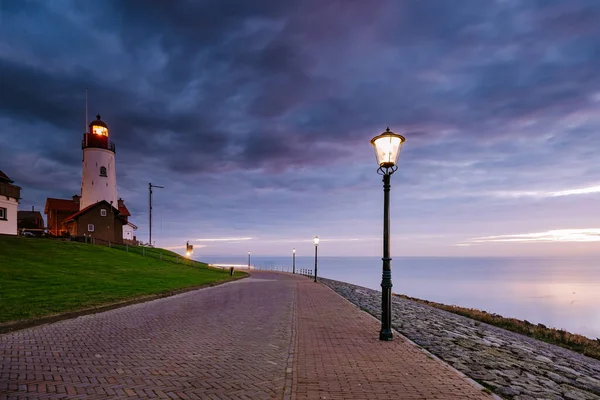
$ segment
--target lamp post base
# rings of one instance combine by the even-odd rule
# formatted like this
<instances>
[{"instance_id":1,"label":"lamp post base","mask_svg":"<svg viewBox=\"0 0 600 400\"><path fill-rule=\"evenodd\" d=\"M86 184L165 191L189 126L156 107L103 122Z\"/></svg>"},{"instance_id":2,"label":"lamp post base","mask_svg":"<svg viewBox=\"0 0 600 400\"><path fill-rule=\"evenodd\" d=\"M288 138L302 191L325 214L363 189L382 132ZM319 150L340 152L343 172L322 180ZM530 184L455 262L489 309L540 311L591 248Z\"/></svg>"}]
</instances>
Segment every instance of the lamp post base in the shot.
<instances>
[{"instance_id":1,"label":"lamp post base","mask_svg":"<svg viewBox=\"0 0 600 400\"><path fill-rule=\"evenodd\" d=\"M389 341L393 340L393 334L391 330L382 330L379 335L379 339L383 341Z\"/></svg>"}]
</instances>

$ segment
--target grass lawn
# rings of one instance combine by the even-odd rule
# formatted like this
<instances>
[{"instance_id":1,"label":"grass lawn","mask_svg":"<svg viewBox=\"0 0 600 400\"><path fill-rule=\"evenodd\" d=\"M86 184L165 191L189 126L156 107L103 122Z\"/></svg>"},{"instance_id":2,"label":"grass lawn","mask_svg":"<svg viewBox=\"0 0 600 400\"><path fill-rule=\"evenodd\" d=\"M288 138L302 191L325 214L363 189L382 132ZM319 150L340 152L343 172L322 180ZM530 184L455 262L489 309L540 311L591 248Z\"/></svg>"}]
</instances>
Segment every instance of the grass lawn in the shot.
<instances>
[{"instance_id":1,"label":"grass lawn","mask_svg":"<svg viewBox=\"0 0 600 400\"><path fill-rule=\"evenodd\" d=\"M178 289L231 279L228 271L210 268L206 264L184 260L185 264L175 263L175 253L163 250L164 262L152 256L142 257L138 248L130 252L94 245L48 239L6 237L0 236L0 323L46 316L115 302L146 295L164 293ZM246 273L236 272L234 278ZM151 252L160 252L157 248Z\"/></svg>"}]
</instances>

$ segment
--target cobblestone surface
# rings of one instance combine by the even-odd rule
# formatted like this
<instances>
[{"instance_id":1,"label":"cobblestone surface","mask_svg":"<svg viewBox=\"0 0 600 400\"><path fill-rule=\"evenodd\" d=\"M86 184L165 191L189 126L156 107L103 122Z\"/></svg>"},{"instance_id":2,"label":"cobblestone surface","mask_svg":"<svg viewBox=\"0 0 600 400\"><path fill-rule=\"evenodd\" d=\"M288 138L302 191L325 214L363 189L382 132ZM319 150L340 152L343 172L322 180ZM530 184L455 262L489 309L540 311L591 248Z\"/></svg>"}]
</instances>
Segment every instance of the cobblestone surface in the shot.
<instances>
[{"instance_id":1,"label":"cobblestone surface","mask_svg":"<svg viewBox=\"0 0 600 400\"><path fill-rule=\"evenodd\" d=\"M286 380L286 371L292 345L292 326L296 278L282 278L283 274L263 273L260 276L115 310L24 330L0 336L0 398L30 398L34 399L131 397L150 398L215 399L269 399L282 397Z\"/></svg>"},{"instance_id":2,"label":"cobblestone surface","mask_svg":"<svg viewBox=\"0 0 600 400\"><path fill-rule=\"evenodd\" d=\"M401 298L393 297L393 326L398 331L468 376L485 384L503 397L518 400L546 399L585 400L600 399L600 361L582 355L575 352L425 305ZM320 282L325 284L361 308L376 316L380 315L381 303L380 292L350 284L324 279Z\"/></svg>"},{"instance_id":3,"label":"cobblestone surface","mask_svg":"<svg viewBox=\"0 0 600 400\"><path fill-rule=\"evenodd\" d=\"M472 384L444 363L432 358L402 337L396 337L394 341L383 342L378 339L380 324L372 317L361 311L326 287L306 278L298 284L298 339L294 362L294 398L301 399L479 399L491 400L491 396Z\"/></svg>"}]
</instances>

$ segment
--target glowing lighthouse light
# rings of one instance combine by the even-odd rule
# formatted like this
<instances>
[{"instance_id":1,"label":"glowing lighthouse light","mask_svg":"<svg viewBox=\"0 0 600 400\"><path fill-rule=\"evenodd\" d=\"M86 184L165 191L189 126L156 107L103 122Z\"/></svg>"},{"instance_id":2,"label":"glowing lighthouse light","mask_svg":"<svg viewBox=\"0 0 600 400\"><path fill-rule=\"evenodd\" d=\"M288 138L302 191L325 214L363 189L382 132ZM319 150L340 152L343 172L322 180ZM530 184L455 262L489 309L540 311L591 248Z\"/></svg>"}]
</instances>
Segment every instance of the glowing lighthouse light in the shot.
<instances>
[{"instance_id":1,"label":"glowing lighthouse light","mask_svg":"<svg viewBox=\"0 0 600 400\"><path fill-rule=\"evenodd\" d=\"M91 132L95 135L101 136L108 137L108 129L105 123L101 120L99 115L98 115L96 120L91 123Z\"/></svg>"}]
</instances>

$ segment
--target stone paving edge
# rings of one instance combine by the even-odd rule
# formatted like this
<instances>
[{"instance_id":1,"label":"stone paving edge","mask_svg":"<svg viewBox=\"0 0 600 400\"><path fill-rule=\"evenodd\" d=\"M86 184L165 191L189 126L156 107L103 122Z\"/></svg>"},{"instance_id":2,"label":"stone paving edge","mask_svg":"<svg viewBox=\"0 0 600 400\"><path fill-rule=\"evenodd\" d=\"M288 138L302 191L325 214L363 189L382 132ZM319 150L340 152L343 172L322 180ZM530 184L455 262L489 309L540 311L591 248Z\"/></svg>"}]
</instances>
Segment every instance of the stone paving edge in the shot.
<instances>
[{"instance_id":1,"label":"stone paving edge","mask_svg":"<svg viewBox=\"0 0 600 400\"><path fill-rule=\"evenodd\" d=\"M214 282L183 288L171 290L167 292L144 296L122 301L59 314L38 318L22 320L15 322L4 323L0 324L0 334L10 333L16 331L75 318L86 315L101 313L115 309L168 297L192 291L221 285L250 277L250 274L246 273L245 275L222 281Z\"/></svg>"},{"instance_id":2,"label":"stone paving edge","mask_svg":"<svg viewBox=\"0 0 600 400\"><path fill-rule=\"evenodd\" d=\"M492 392L476 381L455 368L446 362L400 333L396 329L392 328L393 333L398 337L400 337L410 344L418 349L429 357L436 361L463 378L470 384L479 390L487 393L491 399L498 400L506 400ZM327 288L340 297L351 304L353 307L366 314L378 322L381 322L380 319L364 310L359 307L338 293L329 286L320 282L318 283Z\"/></svg>"}]
</instances>

